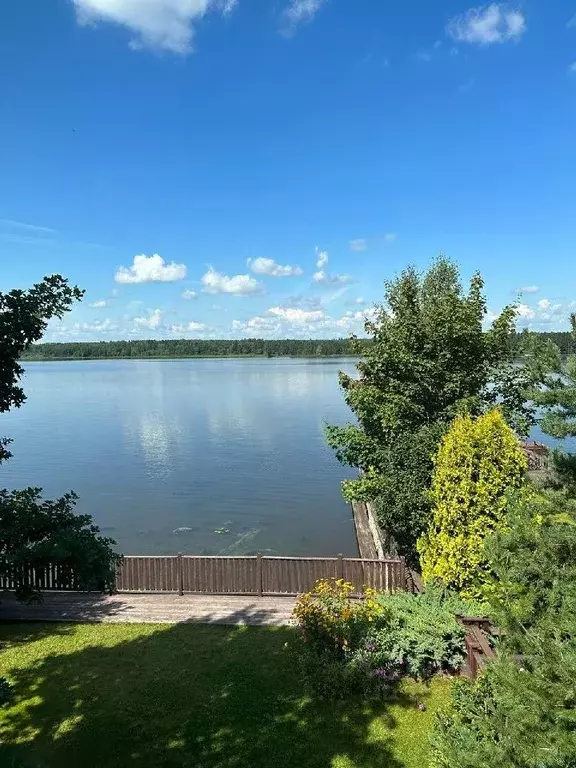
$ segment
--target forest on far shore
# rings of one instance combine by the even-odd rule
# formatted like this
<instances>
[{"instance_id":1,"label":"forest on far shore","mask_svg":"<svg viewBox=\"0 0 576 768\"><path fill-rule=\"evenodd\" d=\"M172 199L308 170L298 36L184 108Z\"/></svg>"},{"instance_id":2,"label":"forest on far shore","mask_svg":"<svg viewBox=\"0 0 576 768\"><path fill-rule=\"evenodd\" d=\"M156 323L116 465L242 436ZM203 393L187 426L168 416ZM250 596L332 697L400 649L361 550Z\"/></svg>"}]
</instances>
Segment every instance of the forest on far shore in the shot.
<instances>
[{"instance_id":1,"label":"forest on far shore","mask_svg":"<svg viewBox=\"0 0 576 768\"><path fill-rule=\"evenodd\" d=\"M42 343L34 345L22 354L23 360L48 360L126 358L168 358L245 356L278 357L282 356L303 357L318 357L356 355L349 338L333 339L254 339L226 340L205 339L131 340L115 341ZM543 332L533 334L556 343L563 355L576 354L576 341L569 332ZM371 343L368 339L359 339L360 351Z\"/></svg>"}]
</instances>

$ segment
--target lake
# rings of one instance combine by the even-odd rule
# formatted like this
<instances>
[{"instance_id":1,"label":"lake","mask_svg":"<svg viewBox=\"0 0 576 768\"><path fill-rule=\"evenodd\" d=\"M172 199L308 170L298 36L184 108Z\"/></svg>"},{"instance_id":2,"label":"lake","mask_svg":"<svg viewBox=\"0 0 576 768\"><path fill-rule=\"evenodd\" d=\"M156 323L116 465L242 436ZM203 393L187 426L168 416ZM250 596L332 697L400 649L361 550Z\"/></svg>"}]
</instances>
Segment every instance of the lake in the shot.
<instances>
[{"instance_id":1,"label":"lake","mask_svg":"<svg viewBox=\"0 0 576 768\"><path fill-rule=\"evenodd\" d=\"M338 371L355 372L354 360L346 359L278 359L215 359L54 362L27 363L23 385L28 399L21 409L0 415L0 435L13 437L13 458L0 467L0 487L42 486L45 497L56 497L73 488L80 496L77 511L91 514L105 535L114 538L123 554L247 554L251 553L358 556L350 508L341 498L340 482L355 471L340 465L324 441L324 423L345 423L350 414L338 386Z\"/></svg>"}]
</instances>

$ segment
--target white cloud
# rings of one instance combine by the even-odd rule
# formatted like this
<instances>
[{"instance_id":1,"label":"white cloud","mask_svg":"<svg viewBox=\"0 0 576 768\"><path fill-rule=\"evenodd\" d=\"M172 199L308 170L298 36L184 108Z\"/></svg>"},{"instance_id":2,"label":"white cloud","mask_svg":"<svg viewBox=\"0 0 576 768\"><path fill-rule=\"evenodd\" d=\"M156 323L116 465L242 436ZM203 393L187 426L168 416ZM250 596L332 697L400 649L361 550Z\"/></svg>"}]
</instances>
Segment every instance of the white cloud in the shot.
<instances>
[{"instance_id":1,"label":"white cloud","mask_svg":"<svg viewBox=\"0 0 576 768\"><path fill-rule=\"evenodd\" d=\"M572 73L576 73L576 61L569 66L569 72Z\"/></svg>"},{"instance_id":2,"label":"white cloud","mask_svg":"<svg viewBox=\"0 0 576 768\"><path fill-rule=\"evenodd\" d=\"M575 15L571 17L567 24L567 28L576 28L576 15Z\"/></svg>"},{"instance_id":3,"label":"white cloud","mask_svg":"<svg viewBox=\"0 0 576 768\"><path fill-rule=\"evenodd\" d=\"M187 267L183 264L178 264L174 262L166 263L160 255L156 254L148 257L145 254L135 255L132 266L128 267L119 267L115 275L115 282L123 284L131 284L153 282L172 282L185 279L187 274Z\"/></svg>"},{"instance_id":4,"label":"white cloud","mask_svg":"<svg viewBox=\"0 0 576 768\"><path fill-rule=\"evenodd\" d=\"M89 304L89 307L94 308L101 308L108 307L109 305L109 301L105 300L98 300Z\"/></svg>"},{"instance_id":5,"label":"white cloud","mask_svg":"<svg viewBox=\"0 0 576 768\"><path fill-rule=\"evenodd\" d=\"M198 293L192 290L185 290L181 293L181 297L185 299L189 300L197 298Z\"/></svg>"},{"instance_id":6,"label":"white cloud","mask_svg":"<svg viewBox=\"0 0 576 768\"><path fill-rule=\"evenodd\" d=\"M350 275L344 274L339 274L333 275L324 270L320 270L314 273L312 280L316 283L326 285L346 285L354 281Z\"/></svg>"},{"instance_id":7,"label":"white cloud","mask_svg":"<svg viewBox=\"0 0 576 768\"><path fill-rule=\"evenodd\" d=\"M319 270L320 270L327 265L329 260L329 256L327 251L321 251L316 247L317 260L316 265Z\"/></svg>"},{"instance_id":8,"label":"white cloud","mask_svg":"<svg viewBox=\"0 0 576 768\"><path fill-rule=\"evenodd\" d=\"M243 296L260 293L264 290L263 285L254 278L248 275L236 275L232 277L216 272L211 266L208 271L201 277L202 291L209 294L217 294L222 293Z\"/></svg>"},{"instance_id":9,"label":"white cloud","mask_svg":"<svg viewBox=\"0 0 576 768\"><path fill-rule=\"evenodd\" d=\"M267 311L271 314L293 323L306 323L315 322L321 320L325 317L325 313L321 310L307 310L299 308L294 308L272 307Z\"/></svg>"},{"instance_id":10,"label":"white cloud","mask_svg":"<svg viewBox=\"0 0 576 768\"><path fill-rule=\"evenodd\" d=\"M359 305L363 305L366 303L364 298L362 297L358 297L355 299L355 303Z\"/></svg>"},{"instance_id":11,"label":"white cloud","mask_svg":"<svg viewBox=\"0 0 576 768\"><path fill-rule=\"evenodd\" d=\"M539 286L535 285L529 285L521 288L518 290L522 293L536 293L540 290Z\"/></svg>"},{"instance_id":12,"label":"white cloud","mask_svg":"<svg viewBox=\"0 0 576 768\"><path fill-rule=\"evenodd\" d=\"M328 251L321 251L316 247L317 261L316 263L317 269L312 278L313 282L318 284L335 286L336 285L346 285L354 281L351 276L344 274L338 275L331 275L325 267L328 265L329 259Z\"/></svg>"},{"instance_id":13,"label":"white cloud","mask_svg":"<svg viewBox=\"0 0 576 768\"><path fill-rule=\"evenodd\" d=\"M193 50L194 26L206 13L213 11L227 15L236 4L236 0L74 0L78 22L83 25L99 22L113 23L128 28L134 35L129 46L135 50L145 48L165 50L178 54L188 54Z\"/></svg>"},{"instance_id":14,"label":"white cloud","mask_svg":"<svg viewBox=\"0 0 576 768\"><path fill-rule=\"evenodd\" d=\"M162 323L163 313L162 309L155 309L146 317L138 317L134 318L134 323L137 328L145 328L151 330L158 330Z\"/></svg>"},{"instance_id":15,"label":"white cloud","mask_svg":"<svg viewBox=\"0 0 576 768\"><path fill-rule=\"evenodd\" d=\"M293 266L287 265L283 266L276 263L273 259L262 257L254 259L248 259L247 263L251 270L256 274L266 275L274 277L299 276L303 274L303 270L297 265Z\"/></svg>"},{"instance_id":16,"label":"white cloud","mask_svg":"<svg viewBox=\"0 0 576 768\"><path fill-rule=\"evenodd\" d=\"M358 239L350 240L349 245L350 249L355 252L362 252L367 250L367 241L363 237Z\"/></svg>"},{"instance_id":17,"label":"white cloud","mask_svg":"<svg viewBox=\"0 0 576 768\"><path fill-rule=\"evenodd\" d=\"M234 320L231 325L232 332L239 332L249 336L257 335L262 336L268 336L272 337L281 335L281 324L277 319L259 316L256 316L246 321Z\"/></svg>"},{"instance_id":18,"label":"white cloud","mask_svg":"<svg viewBox=\"0 0 576 768\"><path fill-rule=\"evenodd\" d=\"M286 26L286 31L294 31L299 23L312 21L316 14L328 0L290 0L289 4L285 9L283 13L283 20Z\"/></svg>"},{"instance_id":19,"label":"white cloud","mask_svg":"<svg viewBox=\"0 0 576 768\"><path fill-rule=\"evenodd\" d=\"M447 33L456 41L474 44L487 45L517 40L526 32L526 23L525 18L521 11L502 3L492 3L487 5L475 7L453 18L447 26Z\"/></svg>"},{"instance_id":20,"label":"white cloud","mask_svg":"<svg viewBox=\"0 0 576 768\"><path fill-rule=\"evenodd\" d=\"M522 304L518 304L516 309L517 317L524 319L533 319L535 316L535 310L531 307L525 304L520 303Z\"/></svg>"},{"instance_id":21,"label":"white cloud","mask_svg":"<svg viewBox=\"0 0 576 768\"><path fill-rule=\"evenodd\" d=\"M188 323L174 325L170 326L170 332L178 334L195 333L204 331L208 330L208 326L202 323L197 322L193 321L189 321Z\"/></svg>"},{"instance_id":22,"label":"white cloud","mask_svg":"<svg viewBox=\"0 0 576 768\"><path fill-rule=\"evenodd\" d=\"M547 299L544 298L538 301L538 307L542 310L547 310L551 307L551 302Z\"/></svg>"},{"instance_id":23,"label":"white cloud","mask_svg":"<svg viewBox=\"0 0 576 768\"><path fill-rule=\"evenodd\" d=\"M397 238L397 234L395 233L386 233L384 237L384 240L388 243L394 242Z\"/></svg>"}]
</instances>

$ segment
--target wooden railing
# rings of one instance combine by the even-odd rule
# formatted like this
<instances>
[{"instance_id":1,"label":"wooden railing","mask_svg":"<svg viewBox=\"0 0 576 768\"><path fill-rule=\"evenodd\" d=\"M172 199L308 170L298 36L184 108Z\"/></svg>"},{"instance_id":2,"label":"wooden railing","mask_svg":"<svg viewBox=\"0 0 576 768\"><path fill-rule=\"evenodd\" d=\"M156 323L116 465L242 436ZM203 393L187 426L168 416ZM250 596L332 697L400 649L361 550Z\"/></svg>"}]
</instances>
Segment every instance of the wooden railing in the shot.
<instances>
[{"instance_id":1,"label":"wooden railing","mask_svg":"<svg viewBox=\"0 0 576 768\"><path fill-rule=\"evenodd\" d=\"M252 556L240 557L176 556L126 556L117 570L116 587L117 592L154 592L243 595L294 595L311 590L320 578L341 578L353 584L358 596L365 586L390 593L406 590L406 573L403 558L392 558L373 560L340 557L325 558ZM28 572L27 578L30 585L45 590L76 590L73 575L58 566ZM14 580L0 576L0 590L14 589Z\"/></svg>"}]
</instances>

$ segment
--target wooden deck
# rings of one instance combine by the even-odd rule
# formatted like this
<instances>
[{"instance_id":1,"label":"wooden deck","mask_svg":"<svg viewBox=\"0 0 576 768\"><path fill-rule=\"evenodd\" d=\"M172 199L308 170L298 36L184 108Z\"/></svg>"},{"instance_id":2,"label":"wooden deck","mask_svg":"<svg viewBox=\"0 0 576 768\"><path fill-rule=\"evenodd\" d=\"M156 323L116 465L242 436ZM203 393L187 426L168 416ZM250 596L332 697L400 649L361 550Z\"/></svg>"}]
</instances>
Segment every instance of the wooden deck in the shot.
<instances>
[{"instance_id":1,"label":"wooden deck","mask_svg":"<svg viewBox=\"0 0 576 768\"><path fill-rule=\"evenodd\" d=\"M364 502L353 502L352 504L356 535L360 558L372 560L378 559L378 555L370 525L366 506Z\"/></svg>"},{"instance_id":2,"label":"wooden deck","mask_svg":"<svg viewBox=\"0 0 576 768\"><path fill-rule=\"evenodd\" d=\"M265 626L282 626L290 624L295 600L289 597L235 597L206 595L138 594L123 593L111 596L104 596L97 594L84 594L56 592L45 594L43 603L36 605L24 605L15 601L11 593L0 593L0 621L22 621L134 623L196 623Z\"/></svg>"}]
</instances>

